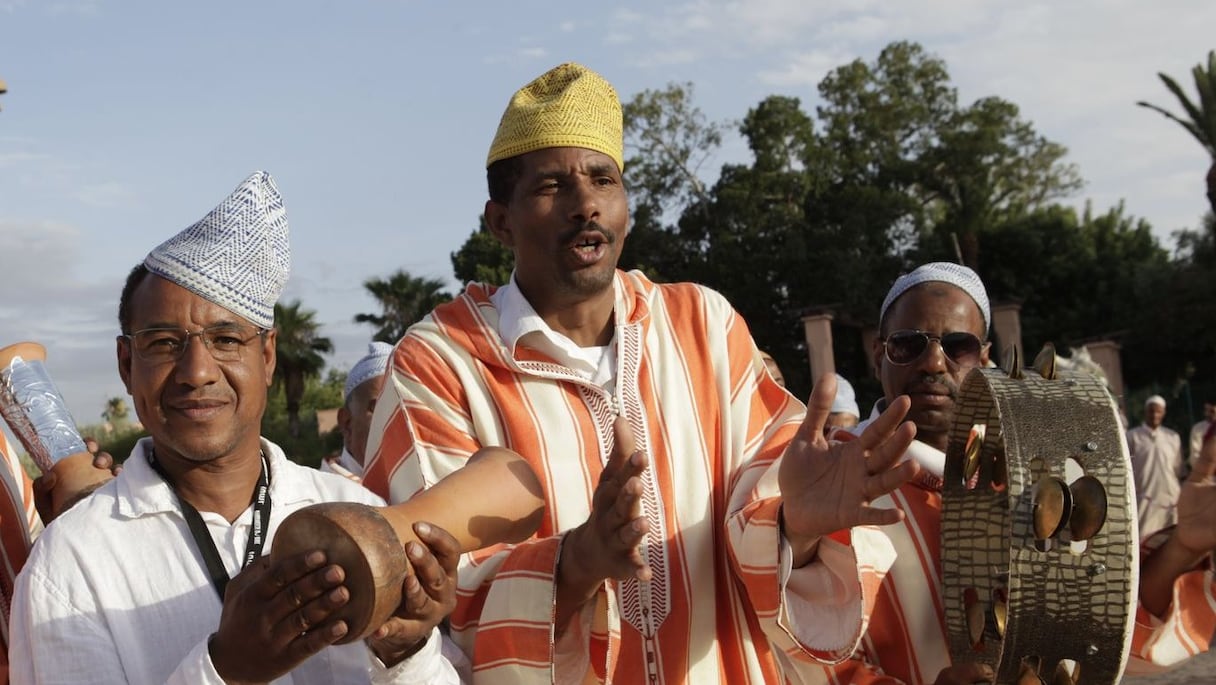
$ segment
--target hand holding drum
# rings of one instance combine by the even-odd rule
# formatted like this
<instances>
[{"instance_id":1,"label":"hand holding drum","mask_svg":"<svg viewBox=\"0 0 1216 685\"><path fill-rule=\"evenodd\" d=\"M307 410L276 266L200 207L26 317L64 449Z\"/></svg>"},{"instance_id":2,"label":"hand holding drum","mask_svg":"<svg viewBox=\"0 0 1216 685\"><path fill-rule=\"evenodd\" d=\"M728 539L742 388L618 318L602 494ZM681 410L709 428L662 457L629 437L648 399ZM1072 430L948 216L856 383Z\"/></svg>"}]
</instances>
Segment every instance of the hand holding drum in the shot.
<instances>
[{"instance_id":1,"label":"hand holding drum","mask_svg":"<svg viewBox=\"0 0 1216 685\"><path fill-rule=\"evenodd\" d=\"M45 369L46 350L41 345L31 342L22 342L0 349L0 413L43 474L54 472L58 480L51 495L53 512L58 515L69 501L92 490L112 477L110 470L94 468L92 454L88 451L60 394Z\"/></svg>"},{"instance_id":2,"label":"hand holding drum","mask_svg":"<svg viewBox=\"0 0 1216 685\"><path fill-rule=\"evenodd\" d=\"M474 454L464 466L402 504L377 508L355 503L327 503L308 506L289 515L279 527L272 544L271 562L316 549L326 552L328 562L343 567L351 600L332 617L346 621L348 630L340 644L366 637L388 620L402 601L401 589L409 567L403 545L417 539L411 526L421 520L445 529L458 541L464 553L496 544L519 542L533 535L542 521L545 506L539 479L519 454L505 448L487 447Z\"/></svg>"}]
</instances>

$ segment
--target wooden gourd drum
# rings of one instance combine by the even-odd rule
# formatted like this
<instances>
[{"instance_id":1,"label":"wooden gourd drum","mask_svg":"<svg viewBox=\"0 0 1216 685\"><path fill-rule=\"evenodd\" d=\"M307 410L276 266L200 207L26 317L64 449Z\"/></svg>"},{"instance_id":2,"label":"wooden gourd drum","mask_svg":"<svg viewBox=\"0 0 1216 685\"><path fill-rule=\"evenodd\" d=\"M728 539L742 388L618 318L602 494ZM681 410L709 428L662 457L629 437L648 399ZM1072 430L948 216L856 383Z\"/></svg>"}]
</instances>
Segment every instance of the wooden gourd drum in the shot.
<instances>
[{"instance_id":1,"label":"wooden gourd drum","mask_svg":"<svg viewBox=\"0 0 1216 685\"><path fill-rule=\"evenodd\" d=\"M945 613L953 662L978 661L993 667L997 683L1015 683L1033 672L1043 683L1112 684L1119 682L1130 646L1138 583L1138 529L1129 455L1115 403L1101 379L1086 373L1068 373L1056 370L1054 349L1048 347L1029 369L1022 369L1016 348L1003 369L975 369L961 383L945 460L941 540Z\"/></svg>"},{"instance_id":2,"label":"wooden gourd drum","mask_svg":"<svg viewBox=\"0 0 1216 685\"><path fill-rule=\"evenodd\" d=\"M367 637L387 621L402 601L402 584L409 568L403 545L417 538L411 526L420 520L443 528L457 540L464 553L497 544L519 542L535 534L546 511L541 486L530 466L516 452L494 447L481 449L462 467L404 503L377 508L355 503L326 503L309 506L292 513L281 523L272 541L271 562L316 549L324 550L329 562L344 568L350 601L331 617L346 620L348 631L341 644Z\"/></svg>"}]
</instances>

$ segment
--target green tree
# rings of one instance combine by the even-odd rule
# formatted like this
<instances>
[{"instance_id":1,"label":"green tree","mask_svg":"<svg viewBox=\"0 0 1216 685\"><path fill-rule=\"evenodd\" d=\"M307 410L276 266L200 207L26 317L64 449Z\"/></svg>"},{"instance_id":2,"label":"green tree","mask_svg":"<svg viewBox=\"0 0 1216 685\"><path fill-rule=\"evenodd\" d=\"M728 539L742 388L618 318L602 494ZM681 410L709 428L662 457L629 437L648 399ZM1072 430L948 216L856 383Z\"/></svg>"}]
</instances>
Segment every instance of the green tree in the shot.
<instances>
[{"instance_id":1,"label":"green tree","mask_svg":"<svg viewBox=\"0 0 1216 685\"><path fill-rule=\"evenodd\" d=\"M891 228L951 248L957 236L963 263L976 266L976 234L999 222L1042 207L1053 200L1073 194L1082 184L1075 166L1064 162L1065 148L1038 135L1031 124L1020 119L1017 106L992 95L967 106L960 105L944 61L925 52L919 44L898 41L887 46L872 65L856 60L831 72L818 87L824 103L816 109L823 128L822 152L830 180L847 186L855 183L906 194L915 202L905 205L909 212ZM910 261L924 260L914 252Z\"/></svg>"},{"instance_id":2,"label":"green tree","mask_svg":"<svg viewBox=\"0 0 1216 685\"><path fill-rule=\"evenodd\" d=\"M354 322L370 324L377 329L372 339L394 344L402 337L409 326L425 317L435 307L451 300L451 296L445 289L441 279L415 277L400 269L386 278L373 277L364 281L364 287L379 303L382 309L380 314L362 313L355 315Z\"/></svg>"},{"instance_id":3,"label":"green tree","mask_svg":"<svg viewBox=\"0 0 1216 685\"><path fill-rule=\"evenodd\" d=\"M294 438L300 437L300 410L307 379L319 377L325 363L322 354L332 353L333 345L330 339L320 335L320 325L315 321L315 311L301 309L302 303L298 300L289 304L276 303L274 313L275 327L277 331L276 344L276 367L274 373L275 386L282 389L285 400L289 434Z\"/></svg>"},{"instance_id":4,"label":"green tree","mask_svg":"<svg viewBox=\"0 0 1216 685\"><path fill-rule=\"evenodd\" d=\"M456 252L451 253L451 259L455 276L462 283L474 282L485 283L492 285L503 285L509 282L514 266L513 253L499 241L486 227L483 215L479 219L479 226Z\"/></svg>"},{"instance_id":5,"label":"green tree","mask_svg":"<svg viewBox=\"0 0 1216 685\"><path fill-rule=\"evenodd\" d=\"M1144 319L1138 329L1144 342L1155 342L1159 347L1164 369L1159 368L1154 379L1186 378L1193 386L1192 399L1197 417L1204 396L1210 397L1216 394L1216 328L1210 324L1216 320L1216 238L1216 214L1208 213L1199 229L1176 232L1177 252L1167 279L1159 285L1153 305L1146 309Z\"/></svg>"},{"instance_id":6,"label":"green tree","mask_svg":"<svg viewBox=\"0 0 1216 685\"><path fill-rule=\"evenodd\" d=\"M115 396L106 400L105 408L101 414L103 420L109 424L113 432L122 433L128 425L129 411L125 398Z\"/></svg>"},{"instance_id":7,"label":"green tree","mask_svg":"<svg viewBox=\"0 0 1216 685\"><path fill-rule=\"evenodd\" d=\"M343 441L339 430L319 435L318 424L318 411L326 409L336 409L342 406L346 370L328 368L323 377L310 377L305 380L305 387L300 404L298 423L298 436L292 436L283 393L272 393L268 400L262 423L262 435L282 447L289 458L305 466L317 467L324 456L341 451Z\"/></svg>"},{"instance_id":8,"label":"green tree","mask_svg":"<svg viewBox=\"0 0 1216 685\"><path fill-rule=\"evenodd\" d=\"M1192 69L1192 74L1199 101L1193 102L1175 80L1163 73L1158 74L1163 83L1177 99L1184 111L1184 116L1180 117L1159 106L1143 101L1136 103L1160 113L1184 128L1203 146L1212 161L1206 176L1206 191L1212 211L1216 214L1216 50L1209 52L1206 69L1201 62Z\"/></svg>"},{"instance_id":9,"label":"green tree","mask_svg":"<svg viewBox=\"0 0 1216 685\"><path fill-rule=\"evenodd\" d=\"M1125 347L1125 377L1130 384L1151 375L1151 358L1156 350L1136 333L1147 309L1158 306L1152 285L1170 271L1169 253L1157 242L1147 221L1126 216L1121 205L1096 216L1088 208L1079 218L1074 209L1056 206L1040 210L997 226L980 236L980 268L992 300L1021 301L1023 343L1031 355L1045 342L1053 342L1061 349L1103 335L1122 339Z\"/></svg>"},{"instance_id":10,"label":"green tree","mask_svg":"<svg viewBox=\"0 0 1216 685\"><path fill-rule=\"evenodd\" d=\"M865 378L865 353L858 353L861 326L873 323L886 288L902 269L931 255L956 259L952 247L956 235L968 264L979 264L980 235L1000 224L1042 208L1080 186L1075 167L1064 161L1064 148L1040 136L1011 103L992 96L961 106L944 62L913 43L899 42L888 45L871 64L859 59L831 71L818 86L821 103L811 117L794 97L771 96L749 111L738 127L754 157L750 164L726 165L712 189L683 178L693 164L629 163L627 167L660 172L634 181L630 190L646 204L661 204L647 213L635 208L635 238L646 237L645 262L666 278L702 282L723 292L748 321L759 345L774 354L796 393L809 389L799 316L808 305L833 309L837 321L857 333L840 336L837 357L845 374ZM650 98L641 103L671 112L637 117L638 139L646 140L646 127L658 129L658 139L699 140L695 108L687 98ZM670 145L648 148L644 156L698 148ZM674 222L666 204L684 205ZM684 121L676 136L668 124Z\"/></svg>"},{"instance_id":11,"label":"green tree","mask_svg":"<svg viewBox=\"0 0 1216 685\"><path fill-rule=\"evenodd\" d=\"M623 104L625 159L624 179L630 195L632 227L620 260L621 268L642 270L655 280L676 280L690 261L687 243L665 228L665 223L697 210L704 211L712 198L702 175L702 169L718 153L726 123L708 121L701 110L693 104L694 86L690 83L678 84L672 83L662 90L644 90Z\"/></svg>"}]
</instances>

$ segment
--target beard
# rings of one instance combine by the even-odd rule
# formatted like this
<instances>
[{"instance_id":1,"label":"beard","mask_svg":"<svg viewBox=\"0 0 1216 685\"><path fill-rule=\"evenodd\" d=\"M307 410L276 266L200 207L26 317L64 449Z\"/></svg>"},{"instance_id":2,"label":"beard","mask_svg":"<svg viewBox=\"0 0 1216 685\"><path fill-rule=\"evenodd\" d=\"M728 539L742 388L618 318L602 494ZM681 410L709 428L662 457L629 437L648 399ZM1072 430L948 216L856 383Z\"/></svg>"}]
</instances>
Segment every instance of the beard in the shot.
<instances>
[{"instance_id":1,"label":"beard","mask_svg":"<svg viewBox=\"0 0 1216 685\"><path fill-rule=\"evenodd\" d=\"M901 391L910 397L912 404L906 419L916 424L919 439L929 444L943 446L953 422L958 393L958 384L946 374L924 374L911 379Z\"/></svg>"},{"instance_id":2,"label":"beard","mask_svg":"<svg viewBox=\"0 0 1216 685\"><path fill-rule=\"evenodd\" d=\"M618 240L615 235L596 222L588 222L571 229L561 236L559 244L566 245L571 244L581 234L589 232L597 233L603 242L607 257L598 263L575 271L565 272L560 275L560 286L567 294L585 297L600 294L613 284L619 253L615 252Z\"/></svg>"}]
</instances>

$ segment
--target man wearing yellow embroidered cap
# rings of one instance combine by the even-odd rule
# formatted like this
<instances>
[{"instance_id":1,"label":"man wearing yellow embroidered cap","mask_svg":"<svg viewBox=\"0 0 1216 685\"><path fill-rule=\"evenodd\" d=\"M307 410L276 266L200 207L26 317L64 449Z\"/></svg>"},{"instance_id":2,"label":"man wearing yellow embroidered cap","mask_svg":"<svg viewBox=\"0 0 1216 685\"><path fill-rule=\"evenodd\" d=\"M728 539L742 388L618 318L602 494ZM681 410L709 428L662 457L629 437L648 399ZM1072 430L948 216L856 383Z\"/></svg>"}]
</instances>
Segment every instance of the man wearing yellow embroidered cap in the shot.
<instances>
[{"instance_id":1,"label":"man wearing yellow embroidered cap","mask_svg":"<svg viewBox=\"0 0 1216 685\"><path fill-rule=\"evenodd\" d=\"M476 284L411 328L398 345L372 425L365 485L400 502L459 468L483 445L509 446L528 460L545 485L547 515L534 539L465 559L460 569L457 606L451 618L453 637L474 660L474 682L773 683L821 678L856 649L866 601L892 551L881 533L855 525L893 523L899 515L867 504L916 475L916 465L891 466L911 439L912 427L897 427L908 405L900 400L857 443L829 444L821 433L835 393L832 382L815 389L811 412L774 382L742 319L719 293L694 284L658 284L616 267L630 222L623 179L622 114L617 94L604 78L579 64L562 64L522 88L510 99L487 157L488 229L515 254L515 274L503 288Z\"/></svg>"}]
</instances>

